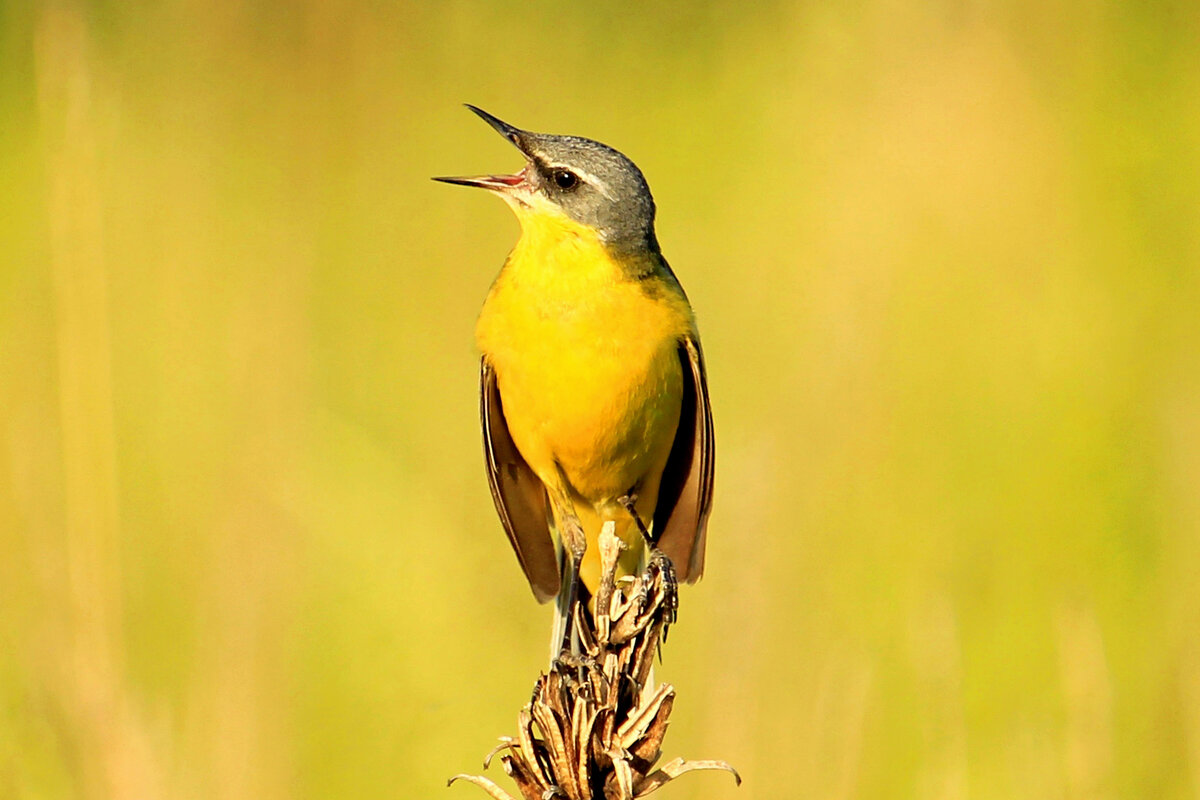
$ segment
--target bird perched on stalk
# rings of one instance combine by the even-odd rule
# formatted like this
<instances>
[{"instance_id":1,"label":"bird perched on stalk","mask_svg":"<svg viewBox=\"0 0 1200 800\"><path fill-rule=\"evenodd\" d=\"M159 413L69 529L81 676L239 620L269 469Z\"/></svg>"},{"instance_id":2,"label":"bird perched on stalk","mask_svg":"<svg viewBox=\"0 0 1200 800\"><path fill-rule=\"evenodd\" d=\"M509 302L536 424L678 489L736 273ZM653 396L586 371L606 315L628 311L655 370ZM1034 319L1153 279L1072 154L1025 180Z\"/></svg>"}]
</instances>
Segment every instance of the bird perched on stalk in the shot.
<instances>
[{"instance_id":1,"label":"bird perched on stalk","mask_svg":"<svg viewBox=\"0 0 1200 800\"><path fill-rule=\"evenodd\" d=\"M669 559L679 580L694 583L703 571L706 527L712 499L714 441L705 367L692 309L682 288L660 252L654 229L655 205L643 175L630 159L604 144L580 137L540 134L518 129L473 106L467 106L519 149L527 164L516 174L435 178L439 181L487 189L507 202L521 223L521 236L491 288L477 323L476 336L481 352L481 413L487 472L497 511L535 596L541 603L557 597L560 619L567 618L564 645L570 640L570 613L584 591L594 595L601 579L597 537L607 521L626 545L618 574L633 574L644 560L646 544Z\"/></svg>"}]
</instances>

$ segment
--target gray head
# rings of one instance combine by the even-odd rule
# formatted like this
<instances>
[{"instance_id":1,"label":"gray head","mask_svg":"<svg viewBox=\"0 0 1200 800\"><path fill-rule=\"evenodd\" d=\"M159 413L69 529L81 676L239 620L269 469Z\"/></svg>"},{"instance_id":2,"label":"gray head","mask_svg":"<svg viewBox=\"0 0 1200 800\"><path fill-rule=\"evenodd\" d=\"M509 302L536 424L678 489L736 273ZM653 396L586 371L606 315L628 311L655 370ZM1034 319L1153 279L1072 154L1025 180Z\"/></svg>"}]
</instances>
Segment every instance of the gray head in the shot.
<instances>
[{"instance_id":1,"label":"gray head","mask_svg":"<svg viewBox=\"0 0 1200 800\"><path fill-rule=\"evenodd\" d=\"M615 149L586 138L535 133L518 129L473 106L468 107L514 144L528 159L525 168L513 175L434 178L440 181L489 189L499 194L521 214L522 210L555 210L595 230L606 245L618 251L657 250L654 228L655 205L644 176L633 162Z\"/></svg>"}]
</instances>

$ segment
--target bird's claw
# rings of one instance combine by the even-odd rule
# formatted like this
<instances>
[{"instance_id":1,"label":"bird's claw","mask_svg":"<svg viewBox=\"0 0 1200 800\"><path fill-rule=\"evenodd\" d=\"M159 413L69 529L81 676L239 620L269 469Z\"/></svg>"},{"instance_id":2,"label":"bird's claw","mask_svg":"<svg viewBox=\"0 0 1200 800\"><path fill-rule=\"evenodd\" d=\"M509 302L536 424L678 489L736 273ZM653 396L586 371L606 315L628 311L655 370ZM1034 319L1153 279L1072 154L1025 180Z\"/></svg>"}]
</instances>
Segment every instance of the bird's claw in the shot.
<instances>
[{"instance_id":1,"label":"bird's claw","mask_svg":"<svg viewBox=\"0 0 1200 800\"><path fill-rule=\"evenodd\" d=\"M673 564L668 556L655 546L651 551L647 569L652 575L661 573L664 596L663 602L665 627L664 625L664 641L666 634L666 627L676 621L678 608L678 586L676 574Z\"/></svg>"}]
</instances>

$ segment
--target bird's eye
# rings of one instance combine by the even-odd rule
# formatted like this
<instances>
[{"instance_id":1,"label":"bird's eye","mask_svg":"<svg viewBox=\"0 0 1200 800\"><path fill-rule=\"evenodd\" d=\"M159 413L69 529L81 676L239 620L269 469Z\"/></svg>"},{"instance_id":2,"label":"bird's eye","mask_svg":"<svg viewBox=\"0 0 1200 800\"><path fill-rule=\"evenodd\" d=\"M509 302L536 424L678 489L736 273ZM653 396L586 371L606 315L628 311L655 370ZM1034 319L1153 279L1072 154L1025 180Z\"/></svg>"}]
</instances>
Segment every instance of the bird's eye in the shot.
<instances>
[{"instance_id":1,"label":"bird's eye","mask_svg":"<svg viewBox=\"0 0 1200 800\"><path fill-rule=\"evenodd\" d=\"M562 169L557 169L552 172L551 177L557 187L562 190L567 191L574 189L578 183L578 178L576 174L568 170Z\"/></svg>"}]
</instances>

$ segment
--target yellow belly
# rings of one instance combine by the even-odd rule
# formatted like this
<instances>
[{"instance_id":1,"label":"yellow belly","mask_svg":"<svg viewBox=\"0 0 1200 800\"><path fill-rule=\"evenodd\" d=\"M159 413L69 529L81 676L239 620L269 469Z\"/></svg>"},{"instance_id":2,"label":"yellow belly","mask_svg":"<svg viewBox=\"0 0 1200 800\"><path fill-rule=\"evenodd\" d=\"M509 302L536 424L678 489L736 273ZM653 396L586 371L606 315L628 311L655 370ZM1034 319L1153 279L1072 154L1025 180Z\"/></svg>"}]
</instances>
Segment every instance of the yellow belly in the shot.
<instances>
[{"instance_id":1,"label":"yellow belly","mask_svg":"<svg viewBox=\"0 0 1200 800\"><path fill-rule=\"evenodd\" d=\"M645 475L663 449L671 446L679 414L681 383L680 363L670 342L653 349L633 340L627 343L589 341L566 326L547 323L531 326L528 342L512 341L520 351L494 361L506 418L515 443L535 471L549 487L557 485L560 471L567 481L567 489L593 504L600 504L624 495Z\"/></svg>"},{"instance_id":2,"label":"yellow belly","mask_svg":"<svg viewBox=\"0 0 1200 800\"><path fill-rule=\"evenodd\" d=\"M530 231L529 226L488 296L477 327L477 342L495 369L508 428L523 457L551 491L569 499L584 528L589 543L583 579L594 590L598 575L594 543L604 519L615 519L625 540L638 545L640 535L616 500L637 489L639 515L647 525L652 521L659 480L672 446L679 417L683 383L677 343L693 324L685 298L652 276L653 289L632 278L587 231Z\"/></svg>"}]
</instances>

